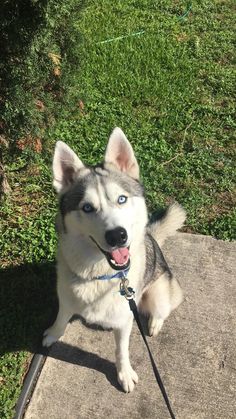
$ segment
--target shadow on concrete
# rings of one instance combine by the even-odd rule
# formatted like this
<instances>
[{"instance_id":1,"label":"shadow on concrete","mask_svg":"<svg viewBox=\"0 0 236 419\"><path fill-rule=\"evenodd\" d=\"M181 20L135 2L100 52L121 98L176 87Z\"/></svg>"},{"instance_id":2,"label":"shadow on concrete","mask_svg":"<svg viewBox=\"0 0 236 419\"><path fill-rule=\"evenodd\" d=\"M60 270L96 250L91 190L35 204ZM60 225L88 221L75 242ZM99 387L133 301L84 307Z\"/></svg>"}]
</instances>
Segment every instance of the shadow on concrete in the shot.
<instances>
[{"instance_id":1,"label":"shadow on concrete","mask_svg":"<svg viewBox=\"0 0 236 419\"><path fill-rule=\"evenodd\" d=\"M97 371L104 374L111 385L121 392L123 392L117 381L117 377L115 364L112 362L91 352L85 351L79 348L63 342L56 342L47 353L43 348L39 353L45 354L49 357L72 364L80 366Z\"/></svg>"},{"instance_id":2,"label":"shadow on concrete","mask_svg":"<svg viewBox=\"0 0 236 419\"><path fill-rule=\"evenodd\" d=\"M83 350L63 342L59 342L53 345L49 351L41 347L41 343L44 330L50 326L54 321L56 317L58 309L58 303L56 293L56 277L55 264L46 262L38 264L26 264L16 267L11 267L0 270L1 285L0 292L0 355L6 353L20 351L24 350L34 354L35 353L44 355L73 364L96 370L103 373L112 386L122 391L117 382L115 364L95 354ZM88 325L81 316L76 315L72 317L71 322L80 321L88 328L97 331L104 331L102 327L95 325ZM145 330L146 323L145 318L141 318Z\"/></svg>"}]
</instances>

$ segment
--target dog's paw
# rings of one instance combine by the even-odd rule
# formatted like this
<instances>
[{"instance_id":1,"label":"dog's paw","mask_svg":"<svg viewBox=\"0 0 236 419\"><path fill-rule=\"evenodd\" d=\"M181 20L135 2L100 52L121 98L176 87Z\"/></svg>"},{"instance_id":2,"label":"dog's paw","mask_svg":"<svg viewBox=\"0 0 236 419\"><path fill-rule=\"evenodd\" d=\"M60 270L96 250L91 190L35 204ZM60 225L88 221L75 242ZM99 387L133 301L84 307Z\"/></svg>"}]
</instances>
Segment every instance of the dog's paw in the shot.
<instances>
[{"instance_id":1,"label":"dog's paw","mask_svg":"<svg viewBox=\"0 0 236 419\"><path fill-rule=\"evenodd\" d=\"M163 325L164 321L163 319L158 319L154 317L150 316L148 324L149 334L151 336L157 336L161 329Z\"/></svg>"},{"instance_id":2,"label":"dog's paw","mask_svg":"<svg viewBox=\"0 0 236 419\"><path fill-rule=\"evenodd\" d=\"M49 347L58 340L61 335L58 335L54 334L52 329L50 327L49 329L45 330L43 337L42 344L42 346L47 347Z\"/></svg>"},{"instance_id":3,"label":"dog's paw","mask_svg":"<svg viewBox=\"0 0 236 419\"><path fill-rule=\"evenodd\" d=\"M118 381L121 386L126 393L132 392L134 389L136 383L137 385L138 381L138 376L131 366L125 368L123 368L119 371L118 372Z\"/></svg>"}]
</instances>

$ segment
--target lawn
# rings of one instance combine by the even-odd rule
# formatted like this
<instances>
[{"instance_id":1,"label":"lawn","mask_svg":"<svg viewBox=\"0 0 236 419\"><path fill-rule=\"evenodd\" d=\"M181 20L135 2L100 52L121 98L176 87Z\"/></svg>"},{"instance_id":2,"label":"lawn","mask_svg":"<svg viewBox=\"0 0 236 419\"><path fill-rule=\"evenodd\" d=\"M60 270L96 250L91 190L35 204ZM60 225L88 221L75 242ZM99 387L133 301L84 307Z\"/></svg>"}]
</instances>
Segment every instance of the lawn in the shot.
<instances>
[{"instance_id":1,"label":"lawn","mask_svg":"<svg viewBox=\"0 0 236 419\"><path fill-rule=\"evenodd\" d=\"M101 1L86 1L81 9L71 14L71 36L77 33L79 42L73 43L74 53L70 51L70 62L65 51L51 50L55 76L63 79L67 89L62 89L55 97L54 106L50 103L50 117L43 126L43 115L48 108L42 92L35 90L35 98L40 124L37 147L23 137L17 143L17 150L10 154L5 151L5 168L11 192L1 205L1 298L0 311L1 349L2 357L0 363L0 418L11 418L15 403L18 397L31 354L40 342L42 332L53 316L56 308L54 263L56 240L54 229L54 219L57 206L55 194L52 189L51 160L56 139L66 141L80 156L85 163L92 164L102 159L108 137L114 127L119 126L124 130L136 153L140 166L150 213L176 200L184 206L188 216L185 231L211 235L220 239L230 240L235 238L235 172L233 164L235 145L235 66L233 1L202 1L190 3L166 0L157 2L144 0ZM69 91L73 100L64 100Z\"/></svg>"}]
</instances>

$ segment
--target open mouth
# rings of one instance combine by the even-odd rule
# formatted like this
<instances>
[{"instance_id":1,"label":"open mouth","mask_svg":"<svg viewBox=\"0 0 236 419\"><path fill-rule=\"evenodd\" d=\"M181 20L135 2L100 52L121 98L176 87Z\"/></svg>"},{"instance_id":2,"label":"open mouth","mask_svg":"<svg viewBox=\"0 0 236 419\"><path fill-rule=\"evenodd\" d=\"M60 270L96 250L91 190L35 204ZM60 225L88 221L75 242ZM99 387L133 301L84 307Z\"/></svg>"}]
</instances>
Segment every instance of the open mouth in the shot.
<instances>
[{"instance_id":1,"label":"open mouth","mask_svg":"<svg viewBox=\"0 0 236 419\"><path fill-rule=\"evenodd\" d=\"M110 252L108 252L101 248L97 242L90 235L90 237L97 246L99 249L105 256L108 262L112 269L117 270L123 270L127 269L130 265L130 260L129 247L120 247L115 249Z\"/></svg>"}]
</instances>

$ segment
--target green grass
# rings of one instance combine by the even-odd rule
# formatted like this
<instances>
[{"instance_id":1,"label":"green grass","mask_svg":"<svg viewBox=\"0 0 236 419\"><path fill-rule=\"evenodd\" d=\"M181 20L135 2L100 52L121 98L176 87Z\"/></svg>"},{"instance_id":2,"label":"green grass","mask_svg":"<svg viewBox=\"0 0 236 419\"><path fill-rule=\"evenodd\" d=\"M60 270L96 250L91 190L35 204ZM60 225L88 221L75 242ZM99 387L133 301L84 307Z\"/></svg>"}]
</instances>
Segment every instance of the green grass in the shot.
<instances>
[{"instance_id":1,"label":"green grass","mask_svg":"<svg viewBox=\"0 0 236 419\"><path fill-rule=\"evenodd\" d=\"M0 327L3 334L1 341L3 357L0 363L0 406L0 417L10 418L22 384L22 380L29 356L39 342L41 332L53 315L55 304L55 275L53 266L56 242L53 221L56 210L56 199L51 184L51 155L56 140L60 139L68 143L87 164L102 160L108 136L115 126L120 126L126 133L134 148L141 167L142 179L146 189L147 201L150 213L176 199L186 208L188 217L185 231L212 235L218 238L229 240L235 238L235 172L233 166L235 138L234 100L235 88L233 2L217 1L213 3L207 0L192 4L192 11L186 18L180 19L186 9L186 3L167 0L156 2L141 0L111 2L107 0L97 2L87 1L77 21L73 20L73 31L81 42L73 43L74 53L79 66L74 65L71 50L69 65L66 54L62 54L61 67L61 77L67 89L61 90L62 100L55 99L55 112L50 104L50 121L44 124L41 134L43 152L38 154L27 148L20 153L6 157L6 169L12 193L2 206L1 213L2 234L0 238L3 286L1 292ZM145 30L142 35L129 37L108 43L100 43L104 40L135 32ZM73 100L69 101L68 90L72 92ZM80 101L84 104L83 110Z\"/></svg>"}]
</instances>

